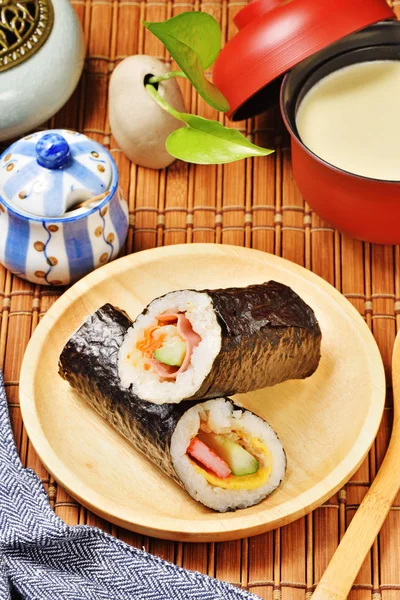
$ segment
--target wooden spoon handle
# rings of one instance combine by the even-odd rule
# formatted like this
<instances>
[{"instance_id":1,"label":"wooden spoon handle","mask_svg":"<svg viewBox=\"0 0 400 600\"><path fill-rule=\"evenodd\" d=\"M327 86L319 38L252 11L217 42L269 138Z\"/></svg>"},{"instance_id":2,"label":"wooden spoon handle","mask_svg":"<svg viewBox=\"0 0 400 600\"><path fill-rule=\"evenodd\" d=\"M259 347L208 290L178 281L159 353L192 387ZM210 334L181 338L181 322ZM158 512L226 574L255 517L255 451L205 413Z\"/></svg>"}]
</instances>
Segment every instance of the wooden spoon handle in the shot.
<instances>
[{"instance_id":1,"label":"wooden spoon handle","mask_svg":"<svg viewBox=\"0 0 400 600\"><path fill-rule=\"evenodd\" d=\"M399 489L400 481L400 337L398 333L395 343L392 362L394 401L394 407L395 415L390 444L381 467L370 488L355 514L333 557L318 585L312 597L313 600L346 600L355 579L370 548L373 544L384 522Z\"/></svg>"},{"instance_id":2,"label":"wooden spoon handle","mask_svg":"<svg viewBox=\"0 0 400 600\"><path fill-rule=\"evenodd\" d=\"M346 600L356 577L369 550L373 544L383 524L398 491L399 484L398 459L391 450L395 450L392 445L388 450L383 463L374 481L355 514L332 559L318 585L312 597L313 600Z\"/></svg>"}]
</instances>

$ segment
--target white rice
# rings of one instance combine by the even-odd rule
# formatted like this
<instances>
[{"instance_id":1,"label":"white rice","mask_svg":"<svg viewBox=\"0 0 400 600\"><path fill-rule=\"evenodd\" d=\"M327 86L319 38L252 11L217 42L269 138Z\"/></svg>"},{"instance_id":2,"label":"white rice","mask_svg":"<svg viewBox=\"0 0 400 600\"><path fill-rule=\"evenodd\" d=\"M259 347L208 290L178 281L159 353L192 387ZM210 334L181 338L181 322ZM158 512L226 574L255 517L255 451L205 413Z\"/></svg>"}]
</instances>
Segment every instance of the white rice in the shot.
<instances>
[{"instance_id":1,"label":"white rice","mask_svg":"<svg viewBox=\"0 0 400 600\"><path fill-rule=\"evenodd\" d=\"M258 503L273 491L280 483L284 476L286 468L286 456L281 443L273 429L261 418L248 411L235 410L233 404L224 398L210 400L189 409L182 417L178 423L173 434L170 448L172 461L175 469L185 488L192 497L210 508L222 512L248 507ZM187 455L186 451L191 439L197 435L201 424L205 419L212 432L220 434L229 433L234 430L243 432L262 441L269 450L272 466L270 475L266 483L256 489L250 490L236 490L224 489L211 485L194 467Z\"/></svg>"},{"instance_id":2,"label":"white rice","mask_svg":"<svg viewBox=\"0 0 400 600\"><path fill-rule=\"evenodd\" d=\"M214 361L221 348L221 329L217 321L211 299L206 293L200 293L186 290L173 292L153 301L149 306L145 314L141 314L129 330L119 351L119 374L122 386L127 388L131 386L134 393L140 398L157 404L170 403L176 403L195 394L210 371ZM186 371L179 373L174 381L164 381L153 371L144 369L144 361L142 353L136 349L136 344L143 336L145 330L157 324L157 316L167 312L186 312L186 318L190 321L194 331L201 337L201 342L193 350L191 362Z\"/></svg>"}]
</instances>

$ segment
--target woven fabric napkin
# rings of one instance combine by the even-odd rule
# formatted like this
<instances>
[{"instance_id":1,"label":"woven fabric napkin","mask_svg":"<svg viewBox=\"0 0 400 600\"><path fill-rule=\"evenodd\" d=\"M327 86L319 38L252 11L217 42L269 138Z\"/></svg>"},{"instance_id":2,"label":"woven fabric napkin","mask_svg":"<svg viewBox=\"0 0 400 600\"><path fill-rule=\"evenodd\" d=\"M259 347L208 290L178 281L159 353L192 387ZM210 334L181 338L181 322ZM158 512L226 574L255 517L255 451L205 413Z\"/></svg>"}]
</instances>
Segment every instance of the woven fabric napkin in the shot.
<instances>
[{"instance_id":1,"label":"woven fabric napkin","mask_svg":"<svg viewBox=\"0 0 400 600\"><path fill-rule=\"evenodd\" d=\"M23 468L13 438L2 375L0 370L0 600L123 600L135 598L142 600L217 600L221 599L238 600L257 600L256 596L204 575L177 567L150 554L132 547L96 528L82 525L68 526L55 515L49 504L47 495L40 480L32 470Z\"/></svg>"}]
</instances>

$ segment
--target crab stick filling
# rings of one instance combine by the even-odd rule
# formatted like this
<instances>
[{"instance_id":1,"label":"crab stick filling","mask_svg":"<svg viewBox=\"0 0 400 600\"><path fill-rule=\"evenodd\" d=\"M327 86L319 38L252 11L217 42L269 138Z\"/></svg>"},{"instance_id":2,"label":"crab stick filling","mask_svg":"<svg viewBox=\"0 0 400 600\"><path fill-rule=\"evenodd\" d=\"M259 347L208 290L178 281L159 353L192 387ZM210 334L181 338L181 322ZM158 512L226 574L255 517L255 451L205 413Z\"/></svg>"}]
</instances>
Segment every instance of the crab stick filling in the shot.
<instances>
[{"instance_id":1,"label":"crab stick filling","mask_svg":"<svg viewBox=\"0 0 400 600\"><path fill-rule=\"evenodd\" d=\"M197 435L191 440L186 452L189 459L196 471L202 475L211 485L225 489L238 490L249 490L256 489L266 483L272 470L271 459L268 449L262 441L256 438L237 431L222 435L204 432L200 430Z\"/></svg>"},{"instance_id":2,"label":"crab stick filling","mask_svg":"<svg viewBox=\"0 0 400 600\"><path fill-rule=\"evenodd\" d=\"M161 378L167 380L175 380L178 373L186 371L191 361L193 349L201 343L201 337L194 331L190 322L184 313L166 313L157 317L157 325L149 328L144 331L143 338L137 342L136 347L148 361L144 368L151 369Z\"/></svg>"},{"instance_id":3,"label":"crab stick filling","mask_svg":"<svg viewBox=\"0 0 400 600\"><path fill-rule=\"evenodd\" d=\"M201 465L221 479L225 479L231 475L232 471L227 462L220 457L215 451L197 437L194 437L191 441L187 449L187 453Z\"/></svg>"}]
</instances>

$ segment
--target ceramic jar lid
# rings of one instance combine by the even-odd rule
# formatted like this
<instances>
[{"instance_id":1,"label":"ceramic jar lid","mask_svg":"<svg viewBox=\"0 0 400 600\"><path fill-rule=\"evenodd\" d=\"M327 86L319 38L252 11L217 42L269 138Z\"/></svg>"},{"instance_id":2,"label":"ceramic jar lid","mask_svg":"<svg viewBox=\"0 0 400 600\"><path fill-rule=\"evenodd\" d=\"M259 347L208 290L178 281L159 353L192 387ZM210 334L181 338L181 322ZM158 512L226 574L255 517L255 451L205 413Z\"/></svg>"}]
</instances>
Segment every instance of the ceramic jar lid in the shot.
<instances>
[{"instance_id":1,"label":"ceramic jar lid","mask_svg":"<svg viewBox=\"0 0 400 600\"><path fill-rule=\"evenodd\" d=\"M64 130L50 130L33 134L21 139L10 146L0 158L0 197L12 207L20 212L41 217L59 217L72 210L78 203L98 196L106 192L111 187L112 170L108 154L101 145L80 133Z\"/></svg>"},{"instance_id":2,"label":"ceramic jar lid","mask_svg":"<svg viewBox=\"0 0 400 600\"><path fill-rule=\"evenodd\" d=\"M322 0L253 0L236 15L235 22L240 30L227 44L218 57L214 67L213 79L215 84L226 97L230 106L229 117L234 120L241 120L265 110L276 101L281 80L284 74L298 63L349 34L382 20L395 18L394 13L385 0L335 0L334 4Z\"/></svg>"}]
</instances>

